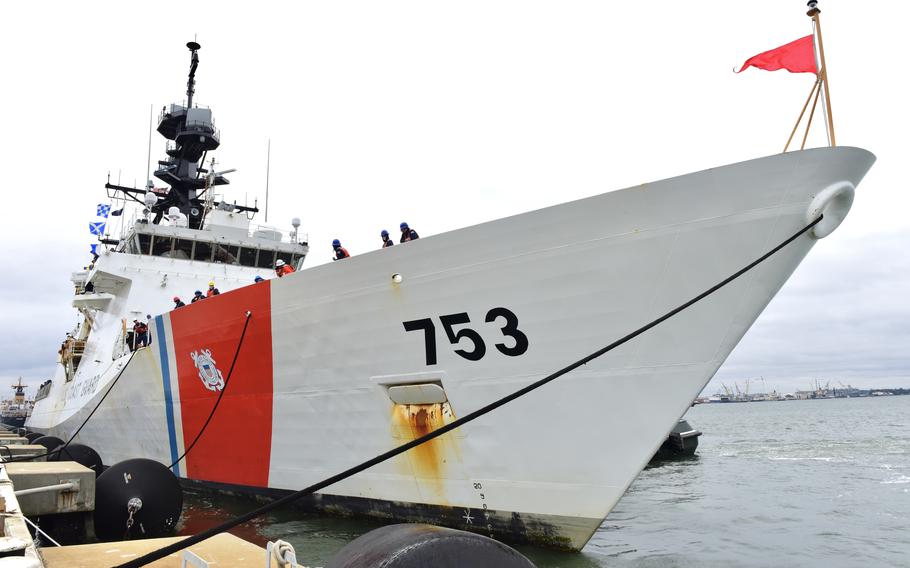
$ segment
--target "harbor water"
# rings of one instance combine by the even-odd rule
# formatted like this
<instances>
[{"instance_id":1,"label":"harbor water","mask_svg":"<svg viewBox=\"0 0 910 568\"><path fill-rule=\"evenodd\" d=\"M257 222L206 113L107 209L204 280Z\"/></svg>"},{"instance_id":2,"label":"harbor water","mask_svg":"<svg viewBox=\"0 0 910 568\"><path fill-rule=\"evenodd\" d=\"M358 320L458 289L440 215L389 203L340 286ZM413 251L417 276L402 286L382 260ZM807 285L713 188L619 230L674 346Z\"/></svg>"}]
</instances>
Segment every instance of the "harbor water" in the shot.
<instances>
[{"instance_id":1,"label":"harbor water","mask_svg":"<svg viewBox=\"0 0 910 568\"><path fill-rule=\"evenodd\" d=\"M651 465L638 478L581 553L565 553L525 547L518 548L542 568L644 567L857 566L910 566L910 396L696 405L686 416L695 427L703 431L696 457ZM306 566L321 566L349 541L381 525L375 522L309 514L291 509L272 514L231 532L257 543L280 538L292 543ZM188 495L181 535L199 532L256 506L251 500L202 493Z\"/></svg>"}]
</instances>

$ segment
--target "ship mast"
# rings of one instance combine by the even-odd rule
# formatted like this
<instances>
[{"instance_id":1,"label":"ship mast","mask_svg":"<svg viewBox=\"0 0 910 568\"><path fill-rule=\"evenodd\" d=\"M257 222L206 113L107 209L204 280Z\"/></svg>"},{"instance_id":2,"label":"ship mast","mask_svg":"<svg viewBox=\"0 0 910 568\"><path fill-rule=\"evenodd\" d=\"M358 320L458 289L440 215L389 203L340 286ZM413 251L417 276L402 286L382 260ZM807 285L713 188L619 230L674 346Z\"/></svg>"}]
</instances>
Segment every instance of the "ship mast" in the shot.
<instances>
[{"instance_id":1,"label":"ship mast","mask_svg":"<svg viewBox=\"0 0 910 568\"><path fill-rule=\"evenodd\" d=\"M186 44L191 54L186 93L186 105L173 104L162 111L157 130L166 139L174 141L166 150L169 159L159 161L159 169L154 172L155 177L171 185L167 195L150 209L155 213L154 222L158 223L171 207L175 206L187 217L189 228L201 228L205 212L204 205L199 198L215 186L230 183L225 177L220 174L201 176L210 173L203 168L207 153L218 148L220 144L220 134L214 126L211 109L193 106L199 57L200 44L192 40Z\"/></svg>"},{"instance_id":2,"label":"ship mast","mask_svg":"<svg viewBox=\"0 0 910 568\"><path fill-rule=\"evenodd\" d=\"M195 90L195 73L199 63L198 54L198 50L202 47L196 42L188 42L187 46L191 51L191 62L187 86L187 108L192 108L192 101Z\"/></svg>"},{"instance_id":3,"label":"ship mast","mask_svg":"<svg viewBox=\"0 0 910 568\"><path fill-rule=\"evenodd\" d=\"M186 216L189 229L201 229L206 212L206 200L210 205L220 205L205 193L214 191L214 187L230 183L223 175L235 171L231 169L218 172L204 168L207 154L220 146L220 133L214 126L211 109L194 106L196 75L199 64L198 52L201 48L199 43L192 41L185 44L190 52L190 65L187 80L186 103L165 106L160 114L156 131L169 141L166 150L167 158L159 161L153 176L171 186L165 190L152 189L150 181L147 189L130 188L107 182L105 187L146 206L153 215L153 223L159 223L172 207L177 207L182 214ZM257 213L259 208L232 204L232 211ZM152 192L156 197L140 196Z\"/></svg>"}]
</instances>

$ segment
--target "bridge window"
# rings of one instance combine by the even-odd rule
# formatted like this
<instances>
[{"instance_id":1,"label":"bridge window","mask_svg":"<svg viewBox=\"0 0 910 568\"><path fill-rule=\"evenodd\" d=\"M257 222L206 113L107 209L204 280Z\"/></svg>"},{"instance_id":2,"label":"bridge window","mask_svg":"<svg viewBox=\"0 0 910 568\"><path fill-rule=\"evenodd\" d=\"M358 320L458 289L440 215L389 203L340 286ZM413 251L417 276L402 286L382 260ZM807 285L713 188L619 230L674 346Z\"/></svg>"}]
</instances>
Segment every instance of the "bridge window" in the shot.
<instances>
[{"instance_id":1,"label":"bridge window","mask_svg":"<svg viewBox=\"0 0 910 568\"><path fill-rule=\"evenodd\" d=\"M173 238L171 237L156 236L153 241L151 254L154 256L169 256L173 246Z\"/></svg>"},{"instance_id":2,"label":"bridge window","mask_svg":"<svg viewBox=\"0 0 910 568\"><path fill-rule=\"evenodd\" d=\"M196 241L195 248L193 256L193 260L206 261L206 262L211 261L212 255L212 247L211 243L200 241Z\"/></svg>"},{"instance_id":3,"label":"bridge window","mask_svg":"<svg viewBox=\"0 0 910 568\"><path fill-rule=\"evenodd\" d=\"M256 266L256 262L257 250L253 248L242 247L240 250L239 257L240 264L244 266L251 267Z\"/></svg>"},{"instance_id":4,"label":"bridge window","mask_svg":"<svg viewBox=\"0 0 910 568\"><path fill-rule=\"evenodd\" d=\"M269 250L260 250L257 261L257 266L261 268L273 268L275 260L275 251Z\"/></svg>"},{"instance_id":5,"label":"bridge window","mask_svg":"<svg viewBox=\"0 0 910 568\"><path fill-rule=\"evenodd\" d=\"M175 245L173 257L180 259L188 259L192 258L194 241L185 239L177 239Z\"/></svg>"},{"instance_id":6,"label":"bridge window","mask_svg":"<svg viewBox=\"0 0 910 568\"><path fill-rule=\"evenodd\" d=\"M139 254L151 254L151 243L152 239L151 235L140 233L138 234L139 246Z\"/></svg>"},{"instance_id":7,"label":"bridge window","mask_svg":"<svg viewBox=\"0 0 910 568\"><path fill-rule=\"evenodd\" d=\"M214 244L214 258L216 262L231 264L237 264L237 257L239 254L237 246Z\"/></svg>"}]
</instances>

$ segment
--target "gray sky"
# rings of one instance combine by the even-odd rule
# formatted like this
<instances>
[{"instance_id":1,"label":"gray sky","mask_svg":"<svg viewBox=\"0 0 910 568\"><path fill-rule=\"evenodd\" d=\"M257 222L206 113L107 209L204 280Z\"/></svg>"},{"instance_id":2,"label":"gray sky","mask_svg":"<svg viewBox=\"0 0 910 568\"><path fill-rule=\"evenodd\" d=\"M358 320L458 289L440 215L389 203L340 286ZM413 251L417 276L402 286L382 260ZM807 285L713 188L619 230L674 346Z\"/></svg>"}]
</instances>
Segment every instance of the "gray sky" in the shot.
<instances>
[{"instance_id":1,"label":"gray sky","mask_svg":"<svg viewBox=\"0 0 910 568\"><path fill-rule=\"evenodd\" d=\"M332 238L340 238L353 255L379 246L378 232L406 220L424 236L600 192L780 152L814 77L750 69L739 76L731 72L748 57L811 33L802 0L738 2L485 2L226 3L15 3L5 6L1 34L4 130L0 145L8 205L3 228L2 326L0 330L0 379L38 382L50 377L58 344L75 320L68 274L86 264L95 205L106 201L103 185L109 171L114 182L142 185L146 173L149 109L184 99L188 54L184 44L195 37L202 45L195 100L212 107L222 138L218 167L236 167L228 198L263 205L267 139L272 141L269 223L288 230L291 216L300 216L311 243L310 266L330 261ZM858 190L853 210L842 226L819 244L721 369L714 384L761 377L783 392L806 387L816 378L860 386L910 386L910 283L908 193L902 164L907 160L910 119L897 84L907 43L898 40L910 11L906 3L820 1L838 143L868 148L879 160ZM164 140L154 135L152 162L162 157ZM825 144L820 128L810 135L810 146Z\"/></svg>"}]
</instances>

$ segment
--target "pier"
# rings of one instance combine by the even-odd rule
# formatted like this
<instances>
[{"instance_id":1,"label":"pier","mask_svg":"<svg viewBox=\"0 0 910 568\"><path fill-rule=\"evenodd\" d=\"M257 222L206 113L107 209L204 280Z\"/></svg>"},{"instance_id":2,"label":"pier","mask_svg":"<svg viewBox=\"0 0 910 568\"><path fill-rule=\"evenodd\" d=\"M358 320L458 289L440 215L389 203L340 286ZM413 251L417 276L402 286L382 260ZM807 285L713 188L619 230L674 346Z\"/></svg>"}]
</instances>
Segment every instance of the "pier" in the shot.
<instances>
[{"instance_id":1,"label":"pier","mask_svg":"<svg viewBox=\"0 0 910 568\"><path fill-rule=\"evenodd\" d=\"M119 565L187 537L175 537L59 546L53 534L44 533L29 517L58 518L66 517L68 524L81 524L87 533L92 533L95 504L95 471L74 461L46 461L47 450L44 446L29 444L27 439L0 427L0 513L4 517L0 529L0 563L4 566L27 568L96 568ZM261 567L268 557L266 549L227 533L222 533L187 549L153 562L149 566L163 568L231 566L236 568ZM35 544L39 533L45 545L40 547ZM34 461L13 461L31 457ZM32 530L38 531L33 539Z\"/></svg>"}]
</instances>

